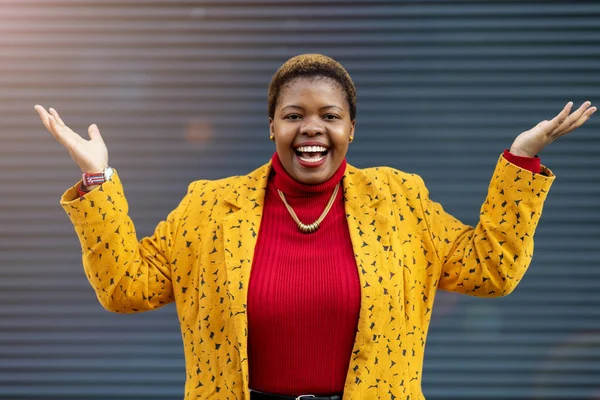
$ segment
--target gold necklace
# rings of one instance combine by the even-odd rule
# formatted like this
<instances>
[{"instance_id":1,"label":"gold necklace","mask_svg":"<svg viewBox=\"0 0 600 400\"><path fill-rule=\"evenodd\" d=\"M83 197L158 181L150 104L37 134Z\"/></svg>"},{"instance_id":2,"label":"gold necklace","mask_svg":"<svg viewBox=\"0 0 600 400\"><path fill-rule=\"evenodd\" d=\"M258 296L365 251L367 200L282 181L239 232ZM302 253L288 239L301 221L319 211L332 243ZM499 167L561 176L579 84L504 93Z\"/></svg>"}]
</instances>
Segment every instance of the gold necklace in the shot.
<instances>
[{"instance_id":1,"label":"gold necklace","mask_svg":"<svg viewBox=\"0 0 600 400\"><path fill-rule=\"evenodd\" d=\"M324 219L330 210L337 196L339 190L340 184L338 183L335 188L331 197L323 212L317 220L311 224L303 224L299 219L294 211L291 207L286 200L284 195L282 191L278 189L278 193L291 216L297 225L300 231L307 234L315 232L319 228L320 224Z\"/></svg>"}]
</instances>

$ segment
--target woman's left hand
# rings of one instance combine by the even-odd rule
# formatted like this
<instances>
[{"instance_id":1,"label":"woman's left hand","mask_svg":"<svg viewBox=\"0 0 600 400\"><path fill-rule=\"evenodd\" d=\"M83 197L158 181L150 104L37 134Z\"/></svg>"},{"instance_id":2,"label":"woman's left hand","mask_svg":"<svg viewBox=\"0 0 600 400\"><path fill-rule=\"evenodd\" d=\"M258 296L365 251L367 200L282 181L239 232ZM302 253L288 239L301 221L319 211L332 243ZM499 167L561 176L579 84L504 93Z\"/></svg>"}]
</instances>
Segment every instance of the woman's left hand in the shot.
<instances>
[{"instance_id":1,"label":"woman's left hand","mask_svg":"<svg viewBox=\"0 0 600 400\"><path fill-rule=\"evenodd\" d=\"M509 152L517 156L529 157L533 157L540 153L545 147L560 137L582 126L598 108L591 106L591 102L586 101L574 112L570 114L573 103L569 102L558 115L551 120L544 120L531 129L520 134L514 141Z\"/></svg>"}]
</instances>

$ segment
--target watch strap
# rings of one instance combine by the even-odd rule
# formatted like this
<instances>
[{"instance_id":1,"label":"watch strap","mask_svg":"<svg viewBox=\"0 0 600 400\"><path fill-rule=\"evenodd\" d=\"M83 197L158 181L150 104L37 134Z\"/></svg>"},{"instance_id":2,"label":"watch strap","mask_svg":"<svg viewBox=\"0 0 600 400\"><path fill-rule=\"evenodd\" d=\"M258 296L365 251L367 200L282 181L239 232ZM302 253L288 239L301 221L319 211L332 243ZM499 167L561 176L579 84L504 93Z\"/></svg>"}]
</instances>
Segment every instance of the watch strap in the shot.
<instances>
[{"instance_id":1,"label":"watch strap","mask_svg":"<svg viewBox=\"0 0 600 400\"><path fill-rule=\"evenodd\" d=\"M78 189L78 193L82 196L86 193L90 191L85 189L90 186L100 185L110 179L114 172L114 171L111 167L107 167L103 172L97 173L82 173L82 183Z\"/></svg>"},{"instance_id":2,"label":"watch strap","mask_svg":"<svg viewBox=\"0 0 600 400\"><path fill-rule=\"evenodd\" d=\"M98 185L104 183L106 180L105 176L105 172L101 172L99 173L83 173L82 176L82 180L84 185L87 186Z\"/></svg>"},{"instance_id":3,"label":"watch strap","mask_svg":"<svg viewBox=\"0 0 600 400\"><path fill-rule=\"evenodd\" d=\"M107 167L104 171L97 173L82 173L82 179L83 185L86 186L99 185L109 180L113 173L113 169L111 167Z\"/></svg>"}]
</instances>

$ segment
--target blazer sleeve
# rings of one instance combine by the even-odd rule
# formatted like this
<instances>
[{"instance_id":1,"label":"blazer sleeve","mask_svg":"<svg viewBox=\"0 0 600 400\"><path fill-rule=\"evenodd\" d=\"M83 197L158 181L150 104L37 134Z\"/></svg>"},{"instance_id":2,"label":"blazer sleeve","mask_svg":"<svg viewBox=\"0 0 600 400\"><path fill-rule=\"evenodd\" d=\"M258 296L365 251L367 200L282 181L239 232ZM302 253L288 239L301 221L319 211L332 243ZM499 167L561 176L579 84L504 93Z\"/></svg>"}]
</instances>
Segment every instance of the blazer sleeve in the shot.
<instances>
[{"instance_id":1,"label":"blazer sleeve","mask_svg":"<svg viewBox=\"0 0 600 400\"><path fill-rule=\"evenodd\" d=\"M496 167L490 183L486 199L481 208L479 221L475 228L464 224L443 210L441 205L431 200L422 179L415 175L416 183L428 233L441 267L439 271L438 288L475 296L488 297L504 296L512 292L525 273L532 259L534 247L533 237L542 212L544 201L555 177L550 170L542 166L541 174L535 174L511 163L501 156Z\"/></svg>"},{"instance_id":2,"label":"blazer sleeve","mask_svg":"<svg viewBox=\"0 0 600 400\"><path fill-rule=\"evenodd\" d=\"M193 183L189 187L188 192L175 210L168 214L167 218L158 224L152 236L138 241L134 225L128 214L128 206L117 171L110 180L80 198L77 192L78 183L63 194L60 202L73 224L81 245L83 266L88 279L102 305L109 311L124 313L140 312L158 308L174 300L171 278L171 252L181 219L190 202Z\"/></svg>"}]
</instances>

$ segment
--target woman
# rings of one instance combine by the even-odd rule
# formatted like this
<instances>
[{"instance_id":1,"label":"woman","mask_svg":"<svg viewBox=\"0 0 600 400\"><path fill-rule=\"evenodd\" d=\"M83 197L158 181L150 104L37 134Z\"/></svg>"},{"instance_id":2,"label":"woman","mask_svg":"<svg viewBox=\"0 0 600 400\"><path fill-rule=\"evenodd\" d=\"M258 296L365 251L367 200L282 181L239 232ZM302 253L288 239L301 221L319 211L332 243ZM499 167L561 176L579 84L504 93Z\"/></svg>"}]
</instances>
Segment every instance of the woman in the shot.
<instances>
[{"instance_id":1,"label":"woman","mask_svg":"<svg viewBox=\"0 0 600 400\"><path fill-rule=\"evenodd\" d=\"M35 106L46 128L65 146L84 173L84 180L65 192L60 202L74 224L82 246L84 269L102 305L109 310L123 313L151 310L175 300L184 343L187 376L184 398L247 399L341 399L422 398L421 377L425 340L437 288L478 296L503 296L511 292L523 276L532 258L534 233L545 198L555 176L534 156L557 138L581 126L597 110L587 102L570 115L571 102L556 117L520 134L500 157L476 228L465 226L430 200L421 178L389 168L358 169L346 164L345 156L355 134L356 94L352 79L340 64L322 55L300 55L289 60L275 73L269 88L268 102L270 135L277 149L270 162L247 175L212 181L193 181L180 205L157 226L154 235L138 242L117 171L108 168L108 153L96 125L89 126L89 142L68 128L55 110Z\"/></svg>"}]
</instances>

